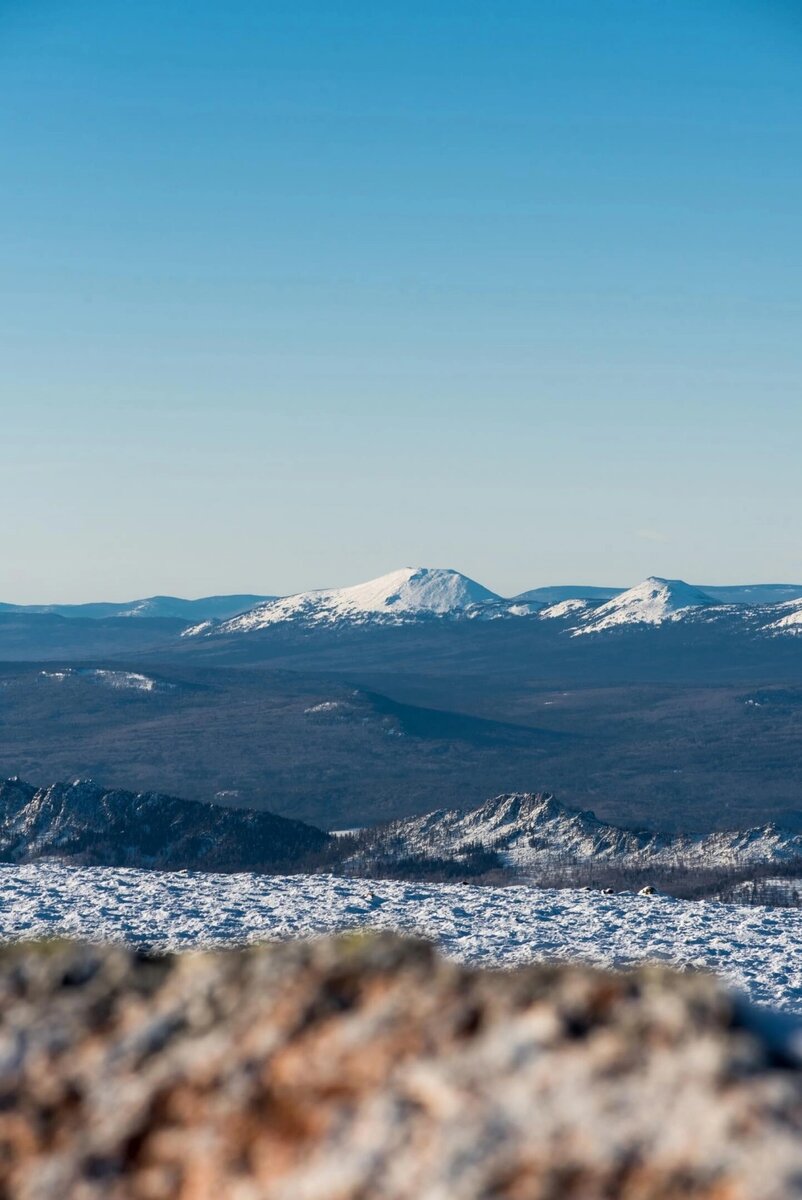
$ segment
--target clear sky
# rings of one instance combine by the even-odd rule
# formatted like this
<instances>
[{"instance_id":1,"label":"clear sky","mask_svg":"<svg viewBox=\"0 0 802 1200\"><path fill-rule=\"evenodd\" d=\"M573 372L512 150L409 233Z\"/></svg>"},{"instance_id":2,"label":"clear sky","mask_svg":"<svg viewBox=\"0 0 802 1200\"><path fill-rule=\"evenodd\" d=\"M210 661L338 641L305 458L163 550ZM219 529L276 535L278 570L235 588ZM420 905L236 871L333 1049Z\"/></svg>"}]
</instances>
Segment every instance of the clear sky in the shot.
<instances>
[{"instance_id":1,"label":"clear sky","mask_svg":"<svg viewBox=\"0 0 802 1200\"><path fill-rule=\"evenodd\" d=\"M502 593L559 581L625 585L653 573L707 582L802 581L802 14L791 0L33 0L0 0L0 391L3 462L0 478L0 600L23 602L129 598L154 592L286 591L356 582L402 565L455 566Z\"/></svg>"}]
</instances>

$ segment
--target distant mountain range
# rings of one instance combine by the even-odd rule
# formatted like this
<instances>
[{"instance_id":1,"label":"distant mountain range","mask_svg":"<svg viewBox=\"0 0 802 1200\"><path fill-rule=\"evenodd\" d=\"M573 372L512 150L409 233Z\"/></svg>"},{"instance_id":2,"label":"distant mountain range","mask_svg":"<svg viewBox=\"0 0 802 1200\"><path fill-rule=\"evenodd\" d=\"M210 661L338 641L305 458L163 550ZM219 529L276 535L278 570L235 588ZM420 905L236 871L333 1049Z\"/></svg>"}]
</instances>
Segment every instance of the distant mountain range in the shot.
<instances>
[{"instance_id":1,"label":"distant mountain range","mask_svg":"<svg viewBox=\"0 0 802 1200\"><path fill-rule=\"evenodd\" d=\"M141 793L108 789L88 779L38 788L13 777L0 783L0 861L22 863L51 857L75 864L178 870L282 872L300 869L371 875L423 862L452 863L456 871L487 864L489 854L514 878L536 880L545 867L561 864L596 864L621 868L739 869L802 862L802 835L769 824L749 830L682 836L624 829L598 820L592 812L564 806L548 793L517 793L497 796L474 808L436 811L370 828L353 837L336 837L312 826L270 814L187 801L156 792Z\"/></svg>"},{"instance_id":2,"label":"distant mountain range","mask_svg":"<svg viewBox=\"0 0 802 1200\"><path fill-rule=\"evenodd\" d=\"M545 589L507 600L453 569L404 568L363 584L345 588L312 591L260 603L226 620L208 619L183 631L183 637L226 637L264 632L276 627L305 629L342 628L364 625L400 625L434 620L487 621L528 618L561 620L572 635L599 633L629 626L653 626L686 618L711 620L736 618L754 631L775 634L802 632L802 589L789 585L761 585L705 590L681 581L652 577L634 587L608 597L605 589L578 588L572 597L568 588Z\"/></svg>"},{"instance_id":3,"label":"distant mountain range","mask_svg":"<svg viewBox=\"0 0 802 1200\"><path fill-rule=\"evenodd\" d=\"M253 594L236 594L192 599L160 595L124 602L103 602L76 604L25 605L0 603L0 614L54 615L66 618L100 620L114 618L170 618L189 622L208 619L225 619L272 598Z\"/></svg>"},{"instance_id":4,"label":"distant mountain range","mask_svg":"<svg viewBox=\"0 0 802 1200\"><path fill-rule=\"evenodd\" d=\"M434 618L494 620L505 617L595 615L581 626L583 632L599 631L623 624L657 624L694 608L736 606L743 609L791 606L775 614L781 630L796 626L794 601L802 601L802 584L761 584L723 587L699 585L653 577L632 588L569 585L535 588L508 599L453 569L406 567L362 584L336 589L320 589L281 597L252 594L218 595L193 599L159 595L130 601L71 604L20 605L0 602L0 615L54 616L77 620L150 619L181 621L193 627L185 632L190 636L255 632L279 625L332 626L367 624L400 624Z\"/></svg>"}]
</instances>

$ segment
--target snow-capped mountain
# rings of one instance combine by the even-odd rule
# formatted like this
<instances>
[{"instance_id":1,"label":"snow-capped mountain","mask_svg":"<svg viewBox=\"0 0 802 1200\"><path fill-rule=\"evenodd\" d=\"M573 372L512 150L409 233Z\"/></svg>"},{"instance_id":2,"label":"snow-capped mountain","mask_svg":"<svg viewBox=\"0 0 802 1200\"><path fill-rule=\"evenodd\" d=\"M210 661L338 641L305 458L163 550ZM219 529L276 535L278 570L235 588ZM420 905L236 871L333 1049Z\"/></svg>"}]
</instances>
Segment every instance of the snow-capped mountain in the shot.
<instances>
[{"instance_id":1,"label":"snow-capped mountain","mask_svg":"<svg viewBox=\"0 0 802 1200\"><path fill-rule=\"evenodd\" d=\"M537 589L508 600L453 569L406 567L362 584L336 589L320 589L264 601L225 620L207 619L185 630L183 637L235 635L281 627L314 628L340 628L363 625L403 625L432 619L489 621L498 619L535 617L554 621L558 633L577 636L615 630L655 627L681 620L700 618L733 623L746 635L781 635L802 631L802 599L788 599L792 585L760 585L718 589L728 600L681 580L652 577L624 591L591 587ZM756 597L783 596L782 602L756 603Z\"/></svg>"},{"instance_id":2,"label":"snow-capped mountain","mask_svg":"<svg viewBox=\"0 0 802 1200\"><path fill-rule=\"evenodd\" d=\"M719 628L744 637L793 635L802 633L802 598L778 600L773 597L795 590L788 585L761 585L739 588L705 590L682 581L652 577L601 604L588 599L567 599L539 610L538 617L560 621L563 629L573 637L615 630L627 630L635 634L641 629L684 621L715 623ZM770 597L758 603L755 596Z\"/></svg>"},{"instance_id":3,"label":"snow-capped mountain","mask_svg":"<svg viewBox=\"0 0 802 1200\"><path fill-rule=\"evenodd\" d=\"M380 864L417 856L451 858L470 853L477 846L498 851L506 865L524 875L546 865L599 862L617 866L735 867L792 860L802 857L802 836L769 824L755 829L683 837L624 829L602 822L591 812L564 806L548 793L517 793L498 796L473 809L440 810L368 830L355 859Z\"/></svg>"},{"instance_id":4,"label":"snow-capped mountain","mask_svg":"<svg viewBox=\"0 0 802 1200\"><path fill-rule=\"evenodd\" d=\"M591 611L584 622L574 631L575 635L602 631L628 625L658 625L670 620L675 620L690 610L712 607L716 604L708 595L681 580L669 580L656 577L651 577Z\"/></svg>"},{"instance_id":5,"label":"snow-capped mountain","mask_svg":"<svg viewBox=\"0 0 802 1200\"><path fill-rule=\"evenodd\" d=\"M422 619L443 618L486 618L508 615L527 615L536 610L535 606L509 602L473 580L452 569L406 567L359 585L337 589L309 591L261 604L227 621L215 625L207 622L186 631L185 636L252 632L287 623L310 626L352 625L373 623L402 624Z\"/></svg>"},{"instance_id":6,"label":"snow-capped mountain","mask_svg":"<svg viewBox=\"0 0 802 1200\"><path fill-rule=\"evenodd\" d=\"M592 633L627 626L655 626L710 610L711 619L728 616L748 634L791 635L802 629L802 585L764 584L708 588L654 576L627 590L579 585L537 588L508 599L453 569L406 567L356 586L308 591L282 597L247 594L216 595L192 600L162 594L121 603L105 602L79 604L23 605L0 603L0 618L49 616L97 621L122 618L183 620L188 626L181 636L246 633L275 626L324 627L376 624L404 624L433 618L487 620L536 616L554 620L560 633Z\"/></svg>"},{"instance_id":7,"label":"snow-capped mountain","mask_svg":"<svg viewBox=\"0 0 802 1200\"><path fill-rule=\"evenodd\" d=\"M717 604L728 605L765 606L798 599L802 601L802 584L776 584L718 585L692 584L694 588L703 593ZM535 588L518 594L515 599L519 601L540 602L552 607L564 601L584 600L596 603L601 603L622 595L627 589L623 587L608 588L584 585L561 585Z\"/></svg>"}]
</instances>

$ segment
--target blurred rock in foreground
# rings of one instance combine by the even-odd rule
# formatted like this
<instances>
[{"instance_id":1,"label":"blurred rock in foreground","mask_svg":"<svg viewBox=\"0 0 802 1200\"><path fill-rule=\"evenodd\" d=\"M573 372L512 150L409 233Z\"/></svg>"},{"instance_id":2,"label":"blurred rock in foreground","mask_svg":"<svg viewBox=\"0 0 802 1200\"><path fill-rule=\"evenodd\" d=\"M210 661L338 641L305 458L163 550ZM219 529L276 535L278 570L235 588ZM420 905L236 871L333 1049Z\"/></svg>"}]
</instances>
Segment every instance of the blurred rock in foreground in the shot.
<instances>
[{"instance_id":1,"label":"blurred rock in foreground","mask_svg":"<svg viewBox=\"0 0 802 1200\"><path fill-rule=\"evenodd\" d=\"M802 1195L802 1074L795 1057L795 1027L745 1007L708 978L650 969L620 976L572 966L538 967L509 973L472 971L450 964L422 944L372 936L152 960L122 949L61 945L6 948L0 957L0 1197L9 1200L470 1200L482 1197L510 1200L785 1200Z\"/></svg>"}]
</instances>

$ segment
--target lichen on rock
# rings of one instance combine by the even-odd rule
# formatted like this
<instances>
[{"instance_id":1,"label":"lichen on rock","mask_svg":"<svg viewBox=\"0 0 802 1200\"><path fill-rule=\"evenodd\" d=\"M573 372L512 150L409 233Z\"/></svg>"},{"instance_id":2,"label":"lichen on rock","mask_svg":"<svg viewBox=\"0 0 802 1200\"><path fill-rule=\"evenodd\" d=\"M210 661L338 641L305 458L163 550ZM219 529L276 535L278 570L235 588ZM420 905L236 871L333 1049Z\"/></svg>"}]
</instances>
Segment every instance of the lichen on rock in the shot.
<instances>
[{"instance_id":1,"label":"lichen on rock","mask_svg":"<svg viewBox=\"0 0 802 1200\"><path fill-rule=\"evenodd\" d=\"M802 1195L802 1075L797 1058L795 1027L751 1009L709 977L652 968L617 974L577 965L538 966L507 972L469 969L444 960L427 944L385 936L358 936L220 952L149 958L122 947L63 944L6 948L0 956L0 1193L4 1200L611 1200L781 1200Z\"/></svg>"}]
</instances>

